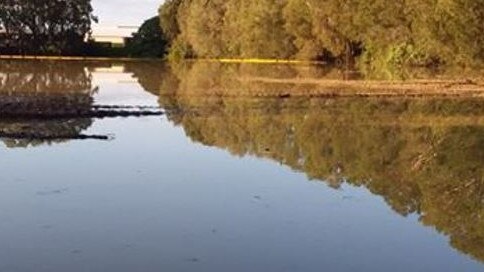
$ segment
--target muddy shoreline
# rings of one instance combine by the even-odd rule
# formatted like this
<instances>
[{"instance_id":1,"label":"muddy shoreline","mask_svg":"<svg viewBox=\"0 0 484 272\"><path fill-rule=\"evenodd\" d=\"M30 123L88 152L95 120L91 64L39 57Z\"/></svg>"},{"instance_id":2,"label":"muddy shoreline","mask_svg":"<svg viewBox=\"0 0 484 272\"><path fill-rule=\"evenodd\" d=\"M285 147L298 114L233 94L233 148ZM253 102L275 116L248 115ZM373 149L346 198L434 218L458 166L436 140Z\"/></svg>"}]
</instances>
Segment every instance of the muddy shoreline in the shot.
<instances>
[{"instance_id":1,"label":"muddy shoreline","mask_svg":"<svg viewBox=\"0 0 484 272\"><path fill-rule=\"evenodd\" d=\"M321 79L295 78L284 79L263 77L242 77L237 80L245 83L264 84L292 86L299 86L291 90L275 89L267 91L248 91L246 95L251 95L263 97L268 96L273 96L288 97L292 96L301 97L307 96L316 97L403 97L401 98L411 97L484 97L484 80L480 79L448 80L419 80L397 81L373 80L343 80Z\"/></svg>"}]
</instances>

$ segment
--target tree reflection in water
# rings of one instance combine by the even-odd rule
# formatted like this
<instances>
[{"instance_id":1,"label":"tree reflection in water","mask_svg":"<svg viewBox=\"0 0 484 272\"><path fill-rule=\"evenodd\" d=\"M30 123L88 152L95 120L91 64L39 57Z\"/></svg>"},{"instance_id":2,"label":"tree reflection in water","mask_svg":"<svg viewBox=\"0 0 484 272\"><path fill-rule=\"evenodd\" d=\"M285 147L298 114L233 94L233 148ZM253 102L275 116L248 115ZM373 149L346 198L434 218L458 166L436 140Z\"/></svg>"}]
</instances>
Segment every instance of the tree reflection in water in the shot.
<instances>
[{"instance_id":1,"label":"tree reflection in water","mask_svg":"<svg viewBox=\"0 0 484 272\"><path fill-rule=\"evenodd\" d=\"M84 130L91 126L93 119L72 117L53 120L34 118L16 118L15 113L19 114L27 112L53 111L60 112L71 109L90 109L93 104L92 95L94 91L91 74L84 63L70 62L56 62L2 61L0 68L0 110L2 117L0 121L0 132L4 135L17 135L26 137L6 138L2 139L8 147L22 147L35 146L47 143L61 142L69 138L78 136Z\"/></svg>"},{"instance_id":2,"label":"tree reflection in water","mask_svg":"<svg viewBox=\"0 0 484 272\"><path fill-rule=\"evenodd\" d=\"M126 70L133 73L145 90L158 95L160 106L167 110L169 120L182 127L190 138L197 142L227 150L238 157L248 155L269 158L306 174L310 179L323 181L336 189L344 183L367 188L374 194L382 196L395 211L401 215L418 214L421 222L450 237L450 245L484 262L484 110L484 100L477 98L349 98L315 97L310 92L319 87L309 83L290 84L266 80L245 80L253 77L302 79L311 78L348 78L346 74L338 71L307 66L267 65L227 65L204 63L184 63L171 66L153 62L125 63ZM69 62L47 62L37 66L27 62L1 62L0 71L0 110L10 114L10 118L0 118L0 133L21 135L34 132L45 137L2 139L10 147L28 146L63 141L70 137L77 137L93 123L92 109L100 110L94 105L91 66L85 63ZM43 110L43 118L18 118L15 112L27 113L33 109ZM305 97L276 96L264 97L269 93L282 93L287 93L295 90L310 93ZM69 113L74 109L84 113L86 117L75 117ZM58 115L55 119L47 118L49 110ZM19 97L22 103L15 103Z\"/></svg>"},{"instance_id":3,"label":"tree reflection in water","mask_svg":"<svg viewBox=\"0 0 484 272\"><path fill-rule=\"evenodd\" d=\"M8 147L22 147L35 146L47 143L62 142L71 139L88 139L107 140L111 138L106 135L85 135L81 133L90 127L96 118L159 115L164 114L160 110L150 107L127 105L95 105L93 96L98 89L92 86L92 69L100 67L101 63L87 62L17 61L2 61L0 68L0 136ZM103 63L109 68L112 63Z\"/></svg>"},{"instance_id":4,"label":"tree reflection in water","mask_svg":"<svg viewBox=\"0 0 484 272\"><path fill-rule=\"evenodd\" d=\"M258 70L253 67L240 65L231 66L211 65L206 63L180 67L150 66L150 74L143 74L144 69L131 69L148 92L159 94L160 107L170 110L169 119L177 125L183 127L188 137L197 142L227 150L233 155L242 156L249 155L268 158L286 165L297 171L304 172L310 179L323 181L336 189L344 183L365 187L374 194L382 196L393 209L401 215L418 214L421 222L448 236L452 246L480 261L484 261L484 130L484 99L474 98L319 98L315 97L287 98L256 98L250 95L236 97L232 95L238 92L243 94L260 92L273 89L284 89L289 91L295 88L312 89L311 85L301 85L257 83L237 80L254 74L272 77L305 77L338 76L338 72L324 71L319 74L306 67L279 66L275 69L264 65Z\"/></svg>"}]
</instances>

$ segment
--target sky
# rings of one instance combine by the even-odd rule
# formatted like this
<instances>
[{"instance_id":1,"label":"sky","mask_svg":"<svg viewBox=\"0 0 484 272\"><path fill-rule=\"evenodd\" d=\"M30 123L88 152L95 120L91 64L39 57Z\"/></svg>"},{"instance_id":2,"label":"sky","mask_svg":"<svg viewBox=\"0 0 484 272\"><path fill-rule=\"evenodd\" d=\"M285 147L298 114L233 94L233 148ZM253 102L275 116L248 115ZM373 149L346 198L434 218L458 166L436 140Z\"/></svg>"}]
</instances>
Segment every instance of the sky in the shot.
<instances>
[{"instance_id":1,"label":"sky","mask_svg":"<svg viewBox=\"0 0 484 272\"><path fill-rule=\"evenodd\" d=\"M163 2L163 0L92 0L92 4L94 9L94 13L99 19L99 24L95 25L94 28L100 28L108 26L127 25L131 26L133 25L137 26L141 25L143 21L157 15L157 11L159 7Z\"/></svg>"}]
</instances>

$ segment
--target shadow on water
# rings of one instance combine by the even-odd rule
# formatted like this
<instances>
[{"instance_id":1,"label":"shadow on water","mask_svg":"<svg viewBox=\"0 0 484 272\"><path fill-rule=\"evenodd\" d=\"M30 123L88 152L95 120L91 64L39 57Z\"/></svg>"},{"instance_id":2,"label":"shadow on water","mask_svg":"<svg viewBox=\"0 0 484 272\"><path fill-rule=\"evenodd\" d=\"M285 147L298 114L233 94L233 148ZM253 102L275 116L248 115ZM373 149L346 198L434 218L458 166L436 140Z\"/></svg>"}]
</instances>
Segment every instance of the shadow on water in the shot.
<instances>
[{"instance_id":1,"label":"shadow on water","mask_svg":"<svg viewBox=\"0 0 484 272\"><path fill-rule=\"evenodd\" d=\"M355 186L364 187L376 195L382 196L392 209L403 216L418 214L421 223L449 237L451 246L480 261L484 261L484 98L324 98L319 97L279 98L236 97L222 94L250 91L261 92L272 89L312 88L310 85L302 85L257 83L233 80L232 74L241 77L254 75L273 77L341 77L340 72L309 67L234 65L224 65L203 63L179 67L168 67L160 64L156 70L152 64L127 66L147 91L159 95L159 105L167 111L168 118L176 125L182 127L189 138L196 142L226 150L236 156L253 156L270 159L288 166L296 171L304 172L310 179L324 182L336 189L345 183Z\"/></svg>"}]
</instances>

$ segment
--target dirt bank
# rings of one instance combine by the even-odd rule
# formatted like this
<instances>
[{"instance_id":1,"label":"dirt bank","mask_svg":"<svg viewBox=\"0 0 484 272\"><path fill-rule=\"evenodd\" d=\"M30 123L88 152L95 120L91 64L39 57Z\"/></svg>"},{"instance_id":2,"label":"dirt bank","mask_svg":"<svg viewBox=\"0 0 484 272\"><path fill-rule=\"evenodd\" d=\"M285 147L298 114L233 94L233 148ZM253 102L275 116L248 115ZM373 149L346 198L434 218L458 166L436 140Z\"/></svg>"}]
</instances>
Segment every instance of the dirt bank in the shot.
<instances>
[{"instance_id":1,"label":"dirt bank","mask_svg":"<svg viewBox=\"0 0 484 272\"><path fill-rule=\"evenodd\" d=\"M282 88L271 88L271 90L262 92L248 92L247 95L264 96L328 96L332 97L365 96L363 97L394 96L410 97L441 96L472 97L484 97L484 79L444 80L420 80L398 81L355 80L341 80L297 78L281 79L262 77L244 77L237 79L243 82L252 83L257 83L286 86L294 86L290 89Z\"/></svg>"}]
</instances>

